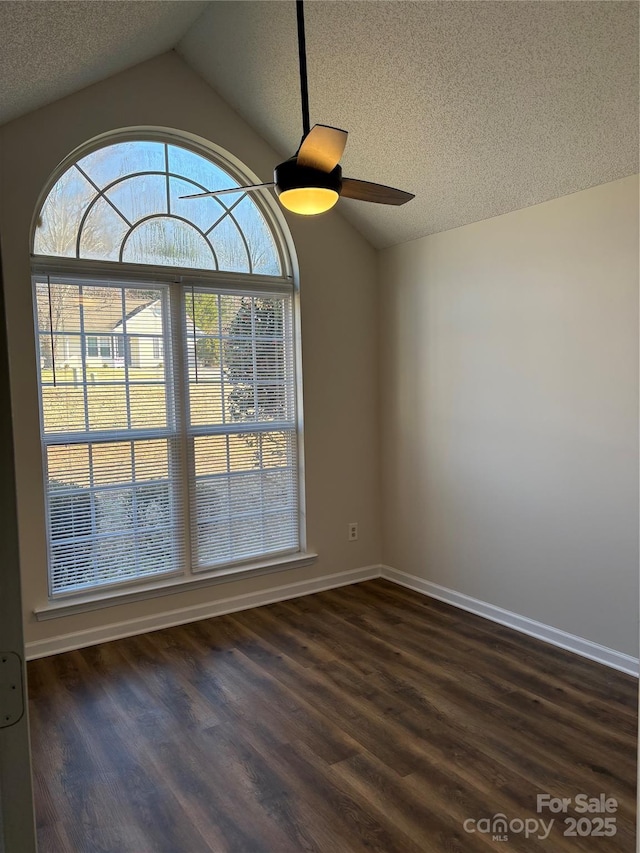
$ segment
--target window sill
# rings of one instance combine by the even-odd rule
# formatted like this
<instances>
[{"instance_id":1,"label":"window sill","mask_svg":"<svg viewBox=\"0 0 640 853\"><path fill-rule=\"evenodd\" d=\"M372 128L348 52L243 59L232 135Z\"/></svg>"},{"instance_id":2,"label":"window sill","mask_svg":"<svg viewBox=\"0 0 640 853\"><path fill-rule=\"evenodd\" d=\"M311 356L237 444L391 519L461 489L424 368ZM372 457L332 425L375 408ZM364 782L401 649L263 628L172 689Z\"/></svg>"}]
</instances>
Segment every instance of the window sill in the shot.
<instances>
[{"instance_id":1,"label":"window sill","mask_svg":"<svg viewBox=\"0 0 640 853\"><path fill-rule=\"evenodd\" d=\"M158 597L180 593L243 579L290 569L305 567L314 563L318 555L314 553L295 553L287 557L280 557L270 561L262 561L213 572L194 575L187 579L183 577L139 585L125 589L113 590L98 594L93 590L90 594L76 596L72 599L53 601L33 611L37 621L43 621Z\"/></svg>"}]
</instances>

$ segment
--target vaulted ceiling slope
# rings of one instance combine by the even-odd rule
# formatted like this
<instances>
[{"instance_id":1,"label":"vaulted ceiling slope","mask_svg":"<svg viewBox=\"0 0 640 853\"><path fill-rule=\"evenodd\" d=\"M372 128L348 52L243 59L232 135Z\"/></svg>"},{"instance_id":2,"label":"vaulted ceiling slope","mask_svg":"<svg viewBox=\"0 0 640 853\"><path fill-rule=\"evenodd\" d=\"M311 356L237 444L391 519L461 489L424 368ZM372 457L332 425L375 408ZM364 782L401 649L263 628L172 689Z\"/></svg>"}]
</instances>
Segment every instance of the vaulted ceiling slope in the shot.
<instances>
[{"instance_id":1,"label":"vaulted ceiling slope","mask_svg":"<svg viewBox=\"0 0 640 853\"><path fill-rule=\"evenodd\" d=\"M521 208L634 173L638 167L638 4L634 2L392 2L313 1L306 4L311 120L348 129L350 139L342 162L344 174L414 191L417 198L400 209L340 200L340 209L377 247L387 246ZM213 2L178 45L178 52L285 157L295 152L301 133L294 2Z\"/></svg>"},{"instance_id":2,"label":"vaulted ceiling slope","mask_svg":"<svg viewBox=\"0 0 640 853\"><path fill-rule=\"evenodd\" d=\"M208 4L189 0L134 2L130 0L53 0L24 0L20 2L0 1L0 32L2 36L0 55L0 124L72 93L122 70L173 48Z\"/></svg>"},{"instance_id":3,"label":"vaulted ceiling slope","mask_svg":"<svg viewBox=\"0 0 640 853\"><path fill-rule=\"evenodd\" d=\"M345 175L381 182L416 192L416 199L400 209L341 200L338 207L376 246L386 246L507 212L631 174L638 170L638 6L637 2L527 0L499 2L313 1L306 4L311 120L348 129L349 141L343 163ZM301 133L294 1L215 0L211 3L120 0L24 0L0 2L0 29L4 42L0 57L0 124L174 47L282 156L290 156L297 147Z\"/></svg>"}]
</instances>

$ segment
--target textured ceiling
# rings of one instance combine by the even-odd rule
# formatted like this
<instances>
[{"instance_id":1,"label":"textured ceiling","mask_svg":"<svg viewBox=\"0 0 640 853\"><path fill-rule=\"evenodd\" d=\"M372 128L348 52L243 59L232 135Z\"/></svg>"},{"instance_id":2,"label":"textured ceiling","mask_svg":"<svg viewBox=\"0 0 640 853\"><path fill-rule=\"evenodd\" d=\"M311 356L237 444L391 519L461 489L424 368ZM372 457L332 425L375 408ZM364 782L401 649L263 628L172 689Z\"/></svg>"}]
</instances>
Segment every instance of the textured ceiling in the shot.
<instances>
[{"instance_id":1,"label":"textured ceiling","mask_svg":"<svg viewBox=\"0 0 640 853\"><path fill-rule=\"evenodd\" d=\"M306 4L311 120L348 129L350 136L343 164L345 175L390 184L416 193L416 199L400 209L340 200L341 211L377 246L387 246L517 209L631 174L638 170L638 3L607 2L362 2L313 0ZM301 133L294 2L222 2L211 4L177 47L182 56L283 155L294 153Z\"/></svg>"},{"instance_id":2,"label":"textured ceiling","mask_svg":"<svg viewBox=\"0 0 640 853\"><path fill-rule=\"evenodd\" d=\"M343 163L345 175L390 184L416 193L416 199L399 209L341 199L339 208L376 246L385 246L507 212L630 174L638 170L638 4L634 2L527 2L437 2L310 0L306 4L311 120L343 127L351 133ZM27 0L11 2L0 2L0 81L0 124L177 45L180 54L285 157L295 151L301 132L294 1L164 2L121 0Z\"/></svg>"},{"instance_id":3,"label":"textured ceiling","mask_svg":"<svg viewBox=\"0 0 640 853\"><path fill-rule=\"evenodd\" d=\"M175 2L122 2L118 0L101 0L53 2L46 0L26 0L22 2L0 2L0 32L3 36L0 54L0 124L43 105L47 104L128 67L172 48L201 12L206 4L187 0Z\"/></svg>"}]
</instances>

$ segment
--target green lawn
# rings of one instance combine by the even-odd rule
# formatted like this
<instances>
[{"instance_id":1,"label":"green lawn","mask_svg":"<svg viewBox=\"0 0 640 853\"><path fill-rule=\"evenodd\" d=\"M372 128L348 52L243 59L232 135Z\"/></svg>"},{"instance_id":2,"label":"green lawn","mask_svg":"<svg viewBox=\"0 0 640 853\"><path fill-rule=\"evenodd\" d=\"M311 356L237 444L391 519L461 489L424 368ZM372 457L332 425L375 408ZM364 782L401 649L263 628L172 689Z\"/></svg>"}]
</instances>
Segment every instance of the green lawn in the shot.
<instances>
[{"instance_id":1,"label":"green lawn","mask_svg":"<svg viewBox=\"0 0 640 853\"><path fill-rule=\"evenodd\" d=\"M128 426L127 410L132 428L160 428L167 427L165 379L163 368L129 370L130 386L124 386L124 369L99 367L87 371L88 385L73 384L76 378L72 369L56 369L56 387L53 383L53 372L50 368L41 370L44 425L46 432L85 432L87 411L89 430L126 430ZM229 444L224 436L208 436L195 440L196 467L198 476L227 471L227 457L233 471L256 470L256 436L235 435L229 437ZM199 373L199 383L192 382L189 391L192 424L196 425L221 424L223 404L221 384L216 371L204 370ZM49 452L49 477L61 482L81 484L79 480L87 470L87 445L66 446ZM130 475L130 441L102 444L93 452L100 457L99 466L104 483L126 482ZM146 465L136 468L136 479L152 478L166 475L168 456L166 439L146 442ZM263 454L263 467L281 467L286 438L273 435ZM143 453L143 443L137 442L138 452ZM225 393L227 400L231 389L227 386Z\"/></svg>"}]
</instances>

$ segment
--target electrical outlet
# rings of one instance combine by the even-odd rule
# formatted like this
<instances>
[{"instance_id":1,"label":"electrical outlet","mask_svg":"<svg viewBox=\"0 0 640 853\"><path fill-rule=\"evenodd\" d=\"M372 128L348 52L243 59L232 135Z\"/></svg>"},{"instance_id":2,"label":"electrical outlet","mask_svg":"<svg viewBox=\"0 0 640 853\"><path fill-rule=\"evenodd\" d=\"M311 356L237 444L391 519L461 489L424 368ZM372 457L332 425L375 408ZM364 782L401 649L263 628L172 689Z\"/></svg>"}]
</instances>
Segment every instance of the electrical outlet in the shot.
<instances>
[{"instance_id":1,"label":"electrical outlet","mask_svg":"<svg viewBox=\"0 0 640 853\"><path fill-rule=\"evenodd\" d=\"M354 541L358 540L358 522L353 522L349 523L348 530L348 541Z\"/></svg>"}]
</instances>

